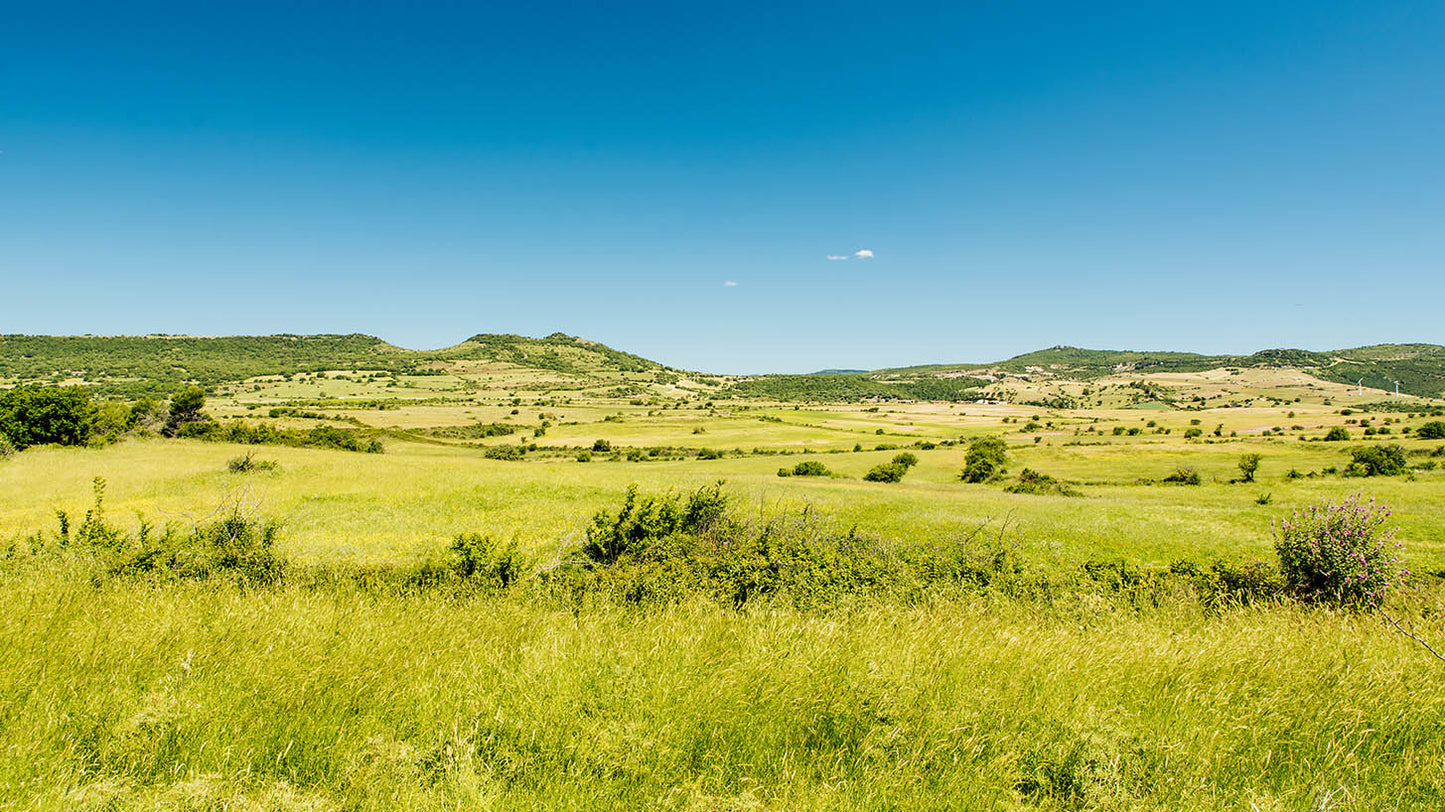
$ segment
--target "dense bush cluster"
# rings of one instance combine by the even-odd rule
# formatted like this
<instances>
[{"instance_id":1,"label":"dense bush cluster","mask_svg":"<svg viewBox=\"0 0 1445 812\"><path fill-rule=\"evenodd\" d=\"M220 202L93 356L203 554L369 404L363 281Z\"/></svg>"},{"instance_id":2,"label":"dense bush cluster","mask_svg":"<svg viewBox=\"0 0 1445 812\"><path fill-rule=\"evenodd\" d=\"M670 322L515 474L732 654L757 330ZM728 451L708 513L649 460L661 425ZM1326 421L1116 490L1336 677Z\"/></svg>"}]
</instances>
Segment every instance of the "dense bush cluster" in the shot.
<instances>
[{"instance_id":1,"label":"dense bush cluster","mask_svg":"<svg viewBox=\"0 0 1445 812\"><path fill-rule=\"evenodd\" d=\"M1396 444L1366 446L1350 450L1352 461L1345 467L1343 474L1347 476L1392 476L1406 472L1409 467L1403 447Z\"/></svg>"},{"instance_id":2,"label":"dense bush cluster","mask_svg":"<svg viewBox=\"0 0 1445 812\"><path fill-rule=\"evenodd\" d=\"M918 463L917 456L909 452L903 452L894 456L889 462L880 464L871 469L862 477L865 481L889 483L900 482L911 468Z\"/></svg>"},{"instance_id":3,"label":"dense bush cluster","mask_svg":"<svg viewBox=\"0 0 1445 812\"><path fill-rule=\"evenodd\" d=\"M94 502L76 525L67 511L57 510L57 528L49 534L38 531L24 540L24 545L33 555L47 551L89 557L110 575L192 579L201 580L226 579L254 585L278 582L286 572L286 562L274 549L280 530L279 524L256 517L240 502L223 507L220 518L189 525L169 524L159 530L142 519L134 531L123 530L107 521L104 501L105 481L97 476L94 482Z\"/></svg>"},{"instance_id":4,"label":"dense bush cluster","mask_svg":"<svg viewBox=\"0 0 1445 812\"><path fill-rule=\"evenodd\" d=\"M1003 439L991 437L984 437L972 440L965 457L965 466L960 475L963 482L978 483L989 481L1002 476L1006 472L1007 456L1007 445Z\"/></svg>"},{"instance_id":5,"label":"dense bush cluster","mask_svg":"<svg viewBox=\"0 0 1445 812\"><path fill-rule=\"evenodd\" d=\"M1298 510L1275 529L1275 547L1279 556L1281 573L1289 587L1303 597L1343 604L1376 605L1383 600L1389 588L1407 575L1401 544L1394 540L1395 529L1386 529L1390 514L1390 509L1354 496L1340 502L1327 501Z\"/></svg>"},{"instance_id":6,"label":"dense bush cluster","mask_svg":"<svg viewBox=\"0 0 1445 812\"><path fill-rule=\"evenodd\" d=\"M176 436L197 438L217 442L330 449L369 453L383 453L384 447L380 440L369 437L361 431L342 429L331 426L319 426L308 429L290 429L274 427L268 424L249 424L244 421L236 421L220 424L213 421L197 421L182 425Z\"/></svg>"},{"instance_id":7,"label":"dense bush cluster","mask_svg":"<svg viewBox=\"0 0 1445 812\"><path fill-rule=\"evenodd\" d=\"M35 445L53 444L68 445L83 445L90 440L96 421L96 408L88 391L81 387L22 386L0 394L0 436L7 438L9 444L19 450Z\"/></svg>"},{"instance_id":8,"label":"dense bush cluster","mask_svg":"<svg viewBox=\"0 0 1445 812\"><path fill-rule=\"evenodd\" d=\"M810 476L821 477L831 476L831 471L821 461L809 460L798 463L790 469L785 467L778 470L778 476L783 477L793 476L806 477Z\"/></svg>"},{"instance_id":9,"label":"dense bush cluster","mask_svg":"<svg viewBox=\"0 0 1445 812\"><path fill-rule=\"evenodd\" d=\"M1081 496L1080 492L1067 484L1051 476L1026 467L1019 474L1018 481L1005 488L1008 493L1044 495L1051 494L1069 496Z\"/></svg>"}]
</instances>

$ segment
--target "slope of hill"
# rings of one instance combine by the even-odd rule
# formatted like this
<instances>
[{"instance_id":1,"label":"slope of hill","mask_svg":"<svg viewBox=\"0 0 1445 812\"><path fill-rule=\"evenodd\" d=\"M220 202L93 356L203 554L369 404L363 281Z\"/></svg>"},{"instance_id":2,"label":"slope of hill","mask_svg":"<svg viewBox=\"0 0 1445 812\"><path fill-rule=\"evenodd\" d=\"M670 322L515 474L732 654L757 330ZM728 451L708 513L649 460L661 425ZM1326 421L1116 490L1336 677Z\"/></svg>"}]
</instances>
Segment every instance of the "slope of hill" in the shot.
<instances>
[{"instance_id":1,"label":"slope of hill","mask_svg":"<svg viewBox=\"0 0 1445 812\"><path fill-rule=\"evenodd\" d=\"M1398 380L1400 392L1426 397L1445 396L1445 347L1429 344L1386 344L1324 352L1291 349L1267 349L1248 355L1206 355L1191 353L1094 350L1059 345L990 364L941 364L877 370L866 376L873 379L897 381L970 374L991 377L1003 374L1046 375L1064 379L1083 380L1128 373L1197 372L1226 367L1298 368L1327 381L1353 384L1362 381L1365 387L1390 390Z\"/></svg>"},{"instance_id":2,"label":"slope of hill","mask_svg":"<svg viewBox=\"0 0 1445 812\"><path fill-rule=\"evenodd\" d=\"M663 369L662 365L636 355L620 351L599 343L558 332L541 339L507 334L478 334L457 345L429 354L438 359L449 361L479 360L508 363L523 367L546 369L565 373L583 375L604 371L623 372L649 372Z\"/></svg>"},{"instance_id":3,"label":"slope of hill","mask_svg":"<svg viewBox=\"0 0 1445 812\"><path fill-rule=\"evenodd\" d=\"M476 360L583 376L603 372L643 372L663 369L657 363L592 342L558 333L544 338L481 334L444 350L406 350L369 335L288 335L209 337L156 335L146 336L0 336L0 381L13 383L79 381L96 386L99 391L126 395L164 394L190 382L211 386L267 375L288 375L334 370L371 370L400 374L444 371Z\"/></svg>"}]
</instances>

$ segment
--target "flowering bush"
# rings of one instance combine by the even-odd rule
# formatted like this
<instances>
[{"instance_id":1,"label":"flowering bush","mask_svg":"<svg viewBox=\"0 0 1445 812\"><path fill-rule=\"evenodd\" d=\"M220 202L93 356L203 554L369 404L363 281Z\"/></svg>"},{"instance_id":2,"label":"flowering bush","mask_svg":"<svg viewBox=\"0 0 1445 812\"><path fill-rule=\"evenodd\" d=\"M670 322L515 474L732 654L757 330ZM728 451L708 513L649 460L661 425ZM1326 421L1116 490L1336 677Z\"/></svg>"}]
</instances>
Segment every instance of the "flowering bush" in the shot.
<instances>
[{"instance_id":1,"label":"flowering bush","mask_svg":"<svg viewBox=\"0 0 1445 812\"><path fill-rule=\"evenodd\" d=\"M1274 529L1275 546L1286 583L1302 596L1344 604L1376 605L1383 600L1388 589L1408 574L1401 556L1403 545L1394 539L1396 528L1384 529L1391 513L1388 507L1376 505L1373 499L1363 503L1357 494L1337 503L1328 500L1296 511Z\"/></svg>"}]
</instances>

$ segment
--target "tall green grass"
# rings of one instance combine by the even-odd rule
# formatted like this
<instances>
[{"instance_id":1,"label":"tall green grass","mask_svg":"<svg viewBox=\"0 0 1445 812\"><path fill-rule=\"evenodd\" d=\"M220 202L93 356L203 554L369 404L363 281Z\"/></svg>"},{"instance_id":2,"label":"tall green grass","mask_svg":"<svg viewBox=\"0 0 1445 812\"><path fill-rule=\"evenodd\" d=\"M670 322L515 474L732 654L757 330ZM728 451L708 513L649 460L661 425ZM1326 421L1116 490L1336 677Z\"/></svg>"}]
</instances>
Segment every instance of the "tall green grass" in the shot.
<instances>
[{"instance_id":1,"label":"tall green grass","mask_svg":"<svg viewBox=\"0 0 1445 812\"><path fill-rule=\"evenodd\" d=\"M609 607L554 609L513 594L290 587L257 590L212 583L91 582L60 565L8 571L0 586L0 804L27 809L1159 809L1433 809L1445 801L1445 671L1373 618L1283 604L1210 613L1187 598L1144 609L1088 591L1042 603L981 596L911 605L875 601L828 613L774 607L738 612L703 601L646 611Z\"/></svg>"}]
</instances>

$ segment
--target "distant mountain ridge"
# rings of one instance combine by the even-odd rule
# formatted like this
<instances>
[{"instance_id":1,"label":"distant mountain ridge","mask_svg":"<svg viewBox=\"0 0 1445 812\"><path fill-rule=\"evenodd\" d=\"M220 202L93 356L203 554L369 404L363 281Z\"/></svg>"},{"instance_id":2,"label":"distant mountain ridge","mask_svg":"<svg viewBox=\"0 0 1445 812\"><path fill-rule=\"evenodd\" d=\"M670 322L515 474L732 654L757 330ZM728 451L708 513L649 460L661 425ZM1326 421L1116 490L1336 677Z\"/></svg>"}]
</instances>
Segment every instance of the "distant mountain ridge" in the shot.
<instances>
[{"instance_id":1,"label":"distant mountain ridge","mask_svg":"<svg viewBox=\"0 0 1445 812\"><path fill-rule=\"evenodd\" d=\"M1421 343L1406 344L1382 344L1323 352L1294 349L1267 349L1247 355L1207 355L1183 352L1149 352L1088 349L1061 345L1020 355L999 362L980 364L939 364L875 370L867 374L874 379L906 379L966 374L972 372L1026 374L1048 374L1063 378L1084 380L1118 374L1168 372L1199 372L1220 368L1298 368L1324 380L1391 390L1398 381L1400 392L1435 398L1445 395L1445 346Z\"/></svg>"},{"instance_id":2,"label":"distant mountain ridge","mask_svg":"<svg viewBox=\"0 0 1445 812\"><path fill-rule=\"evenodd\" d=\"M107 392L161 395L188 381L211 385L261 376L350 369L425 374L477 363L500 363L582 377L601 372L665 372L671 368L637 355L559 332L540 338L486 332L437 350L409 350L365 334L237 336L58 336L0 335L0 380L50 382L79 379ZM1187 352L1097 350L1061 345L990 363L924 365L874 370L830 369L807 375L747 375L732 388L732 394L787 399L854 399L881 396L938 399L968 397L984 383L983 375L1042 375L1081 380L1131 373L1196 372L1229 367L1298 368L1324 380L1390 390L1398 380L1400 392L1429 397L1445 397L1445 346L1415 343L1374 345L1323 352L1294 349L1267 349L1247 355L1207 355Z\"/></svg>"}]
</instances>

